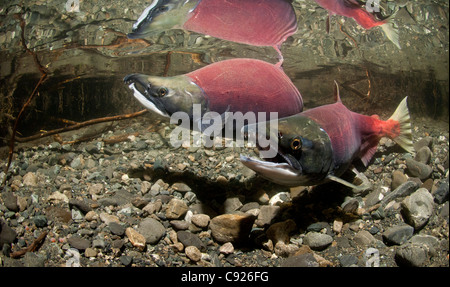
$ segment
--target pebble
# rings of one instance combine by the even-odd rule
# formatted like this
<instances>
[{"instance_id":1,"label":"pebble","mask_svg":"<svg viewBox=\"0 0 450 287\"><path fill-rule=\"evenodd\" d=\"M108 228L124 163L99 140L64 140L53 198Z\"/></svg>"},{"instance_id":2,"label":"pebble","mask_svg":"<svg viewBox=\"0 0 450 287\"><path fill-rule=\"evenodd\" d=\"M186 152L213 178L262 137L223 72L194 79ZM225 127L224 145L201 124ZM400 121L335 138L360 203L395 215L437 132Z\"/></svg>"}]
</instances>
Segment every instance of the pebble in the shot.
<instances>
[{"instance_id":1,"label":"pebble","mask_svg":"<svg viewBox=\"0 0 450 287\"><path fill-rule=\"evenodd\" d=\"M434 210L434 202L433 198L431 194L426 188L420 188L409 196L403 200L401 205L402 209L401 211L404 218L407 223L413 227L417 231L421 229L426 225Z\"/></svg>"},{"instance_id":2,"label":"pebble","mask_svg":"<svg viewBox=\"0 0 450 287\"><path fill-rule=\"evenodd\" d=\"M96 257L98 253L95 249L89 247L87 248L86 248L85 252L85 256L89 258L92 257Z\"/></svg>"},{"instance_id":3,"label":"pebble","mask_svg":"<svg viewBox=\"0 0 450 287\"><path fill-rule=\"evenodd\" d=\"M19 207L17 203L17 197L11 192L3 192L2 195L3 202L7 209L14 212L18 212L19 211Z\"/></svg>"},{"instance_id":4,"label":"pebble","mask_svg":"<svg viewBox=\"0 0 450 287\"><path fill-rule=\"evenodd\" d=\"M313 250L317 250L318 251L326 249L333 242L333 238L330 235L312 231L307 233L303 241L304 244L308 246Z\"/></svg>"},{"instance_id":5,"label":"pebble","mask_svg":"<svg viewBox=\"0 0 450 287\"><path fill-rule=\"evenodd\" d=\"M344 255L339 258L340 265L343 267L347 267L356 266L358 262L358 258L356 256L352 255Z\"/></svg>"},{"instance_id":6,"label":"pebble","mask_svg":"<svg viewBox=\"0 0 450 287\"><path fill-rule=\"evenodd\" d=\"M238 197L230 197L225 200L223 204L223 213L232 213L236 211L242 207L243 205Z\"/></svg>"},{"instance_id":7,"label":"pebble","mask_svg":"<svg viewBox=\"0 0 450 287\"><path fill-rule=\"evenodd\" d=\"M257 226L263 227L270 224L275 217L276 217L280 210L280 206L264 205L265 206L261 206L256 223Z\"/></svg>"},{"instance_id":8,"label":"pebble","mask_svg":"<svg viewBox=\"0 0 450 287\"><path fill-rule=\"evenodd\" d=\"M411 159L407 158L409 159L406 159L407 172L410 176L419 178L421 180L425 180L430 177L431 174L433 170L432 169L429 165L424 164L415 160Z\"/></svg>"},{"instance_id":9,"label":"pebble","mask_svg":"<svg viewBox=\"0 0 450 287\"><path fill-rule=\"evenodd\" d=\"M187 185L183 183L177 182L179 183L175 183L171 186L173 190L183 193L185 193L191 191L191 188Z\"/></svg>"},{"instance_id":10,"label":"pebble","mask_svg":"<svg viewBox=\"0 0 450 287\"><path fill-rule=\"evenodd\" d=\"M0 219L0 247L2 247L4 243L5 244L10 244L14 242L16 240L17 234L15 230L9 226L8 225L3 219Z\"/></svg>"},{"instance_id":11,"label":"pebble","mask_svg":"<svg viewBox=\"0 0 450 287\"><path fill-rule=\"evenodd\" d=\"M112 234L120 236L124 235L125 231L125 227L117 222L113 221L112 221L108 223L108 226Z\"/></svg>"},{"instance_id":12,"label":"pebble","mask_svg":"<svg viewBox=\"0 0 450 287\"><path fill-rule=\"evenodd\" d=\"M47 226L48 221L46 216L42 215L38 215L33 218L33 221L36 226L36 227L41 228Z\"/></svg>"},{"instance_id":13,"label":"pebble","mask_svg":"<svg viewBox=\"0 0 450 287\"><path fill-rule=\"evenodd\" d=\"M401 185L391 192L385 195L381 202L382 205L385 206L389 203L397 198L407 196L411 194L416 190L418 189L419 185L419 184L413 181L407 181Z\"/></svg>"},{"instance_id":14,"label":"pebble","mask_svg":"<svg viewBox=\"0 0 450 287\"><path fill-rule=\"evenodd\" d=\"M145 237L134 229L130 227L127 227L125 233L132 245L142 251L145 249L146 245L146 241Z\"/></svg>"},{"instance_id":15,"label":"pebble","mask_svg":"<svg viewBox=\"0 0 450 287\"><path fill-rule=\"evenodd\" d=\"M400 225L391 227L386 230L382 235L383 239L387 244L392 245L401 245L408 241L413 235L414 233L414 228L411 226L404 224L405 225Z\"/></svg>"},{"instance_id":16,"label":"pebble","mask_svg":"<svg viewBox=\"0 0 450 287\"><path fill-rule=\"evenodd\" d=\"M224 244L219 248L219 252L226 255L234 253L234 247L232 243L230 242L228 242Z\"/></svg>"},{"instance_id":17,"label":"pebble","mask_svg":"<svg viewBox=\"0 0 450 287\"><path fill-rule=\"evenodd\" d=\"M436 203L441 204L449 200L449 183L448 176L438 187L434 192L434 199Z\"/></svg>"},{"instance_id":18,"label":"pebble","mask_svg":"<svg viewBox=\"0 0 450 287\"><path fill-rule=\"evenodd\" d=\"M81 237L77 235L75 235L68 238L67 241L71 247L72 247L79 250L85 250L91 246L91 245L90 241Z\"/></svg>"},{"instance_id":19,"label":"pebble","mask_svg":"<svg viewBox=\"0 0 450 287\"><path fill-rule=\"evenodd\" d=\"M423 164L429 164L431 159L432 153L429 147L428 146L424 146L417 151L414 160Z\"/></svg>"},{"instance_id":20,"label":"pebble","mask_svg":"<svg viewBox=\"0 0 450 287\"><path fill-rule=\"evenodd\" d=\"M210 223L209 227L211 230L212 235L215 240L220 243L232 242L233 243L239 243L247 241L253 224L256 218L251 215L247 214L224 214L213 218Z\"/></svg>"},{"instance_id":21,"label":"pebble","mask_svg":"<svg viewBox=\"0 0 450 287\"><path fill-rule=\"evenodd\" d=\"M166 228L158 221L152 218L147 218L142 220L139 224L137 228L137 231L145 237L145 240L147 244L151 244L153 245L158 243L160 239L164 236L166 232Z\"/></svg>"},{"instance_id":22,"label":"pebble","mask_svg":"<svg viewBox=\"0 0 450 287\"><path fill-rule=\"evenodd\" d=\"M205 214L194 214L191 219L192 223L201 228L207 228L209 224L210 220L210 216L209 216Z\"/></svg>"},{"instance_id":23,"label":"pebble","mask_svg":"<svg viewBox=\"0 0 450 287\"><path fill-rule=\"evenodd\" d=\"M38 185L38 179L35 173L31 172L27 172L23 177L23 183L25 186L29 186L33 187Z\"/></svg>"},{"instance_id":24,"label":"pebble","mask_svg":"<svg viewBox=\"0 0 450 287\"><path fill-rule=\"evenodd\" d=\"M177 238L185 247L190 246L194 246L200 250L204 251L206 250L206 246L197 235L192 233L188 231L178 231L177 234Z\"/></svg>"},{"instance_id":25,"label":"pebble","mask_svg":"<svg viewBox=\"0 0 450 287\"><path fill-rule=\"evenodd\" d=\"M266 234L269 239L275 244L278 242L289 243L290 239L290 234L296 230L297 228L296 224L292 219L288 219L288 220L282 222L278 222L273 224L267 229Z\"/></svg>"},{"instance_id":26,"label":"pebble","mask_svg":"<svg viewBox=\"0 0 450 287\"><path fill-rule=\"evenodd\" d=\"M394 190L398 188L401 185L406 182L408 178L407 177L402 170L395 170L392 174L392 176L391 189Z\"/></svg>"},{"instance_id":27,"label":"pebble","mask_svg":"<svg viewBox=\"0 0 450 287\"><path fill-rule=\"evenodd\" d=\"M429 257L428 253L427 248L422 245L412 243L408 243L403 245L396 249L395 260L399 266L418 267L423 267L427 261Z\"/></svg>"},{"instance_id":28,"label":"pebble","mask_svg":"<svg viewBox=\"0 0 450 287\"><path fill-rule=\"evenodd\" d=\"M197 247L193 246L187 246L185 249L185 253L188 258L193 261L196 262L200 261L202 257L202 255L200 251Z\"/></svg>"},{"instance_id":29,"label":"pebble","mask_svg":"<svg viewBox=\"0 0 450 287\"><path fill-rule=\"evenodd\" d=\"M372 246L372 245L376 244L377 240L371 233L366 230L361 230L357 232L353 239L356 244L362 247Z\"/></svg>"},{"instance_id":30,"label":"pebble","mask_svg":"<svg viewBox=\"0 0 450 287\"><path fill-rule=\"evenodd\" d=\"M281 263L281 267L319 267L319 264L316 259L312 253L305 253L303 254L291 256L286 259Z\"/></svg>"},{"instance_id":31,"label":"pebble","mask_svg":"<svg viewBox=\"0 0 450 287\"><path fill-rule=\"evenodd\" d=\"M184 216L188 210L188 207L184 201L176 198L173 198L167 205L167 206L165 214L168 219L178 219Z\"/></svg>"}]
</instances>

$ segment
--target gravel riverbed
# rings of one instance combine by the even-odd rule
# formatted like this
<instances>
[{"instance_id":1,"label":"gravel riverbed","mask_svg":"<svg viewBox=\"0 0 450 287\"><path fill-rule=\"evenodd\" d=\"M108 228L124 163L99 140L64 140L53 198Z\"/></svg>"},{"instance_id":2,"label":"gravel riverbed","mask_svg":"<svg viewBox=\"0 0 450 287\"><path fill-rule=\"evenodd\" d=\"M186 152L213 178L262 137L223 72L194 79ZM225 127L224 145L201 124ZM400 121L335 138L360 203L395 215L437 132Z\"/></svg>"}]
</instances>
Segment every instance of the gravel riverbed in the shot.
<instances>
[{"instance_id":1,"label":"gravel riverbed","mask_svg":"<svg viewBox=\"0 0 450 287\"><path fill-rule=\"evenodd\" d=\"M7 176L8 180L0 195L1 245L0 266L155 266L236 266L240 267L305 266L388 266L449 266L448 250L449 246L448 158L449 142L448 125L418 119L412 122L416 154L403 153L392 141L383 139L369 167L363 170L373 187L362 194L355 194L347 188L333 183L315 187L288 188L272 184L259 177L240 163L239 153L254 154L253 149L231 147L210 149L189 147L185 142L177 149L168 144L172 126L156 124L145 116L132 120L102 124L63 134L57 140L50 138L17 146L9 173L0 172L1 178ZM27 248L37 242L36 250L20 254L20 250ZM1 166L6 165L7 151L3 148ZM84 136L89 136L92 140L70 143Z\"/></svg>"}]
</instances>

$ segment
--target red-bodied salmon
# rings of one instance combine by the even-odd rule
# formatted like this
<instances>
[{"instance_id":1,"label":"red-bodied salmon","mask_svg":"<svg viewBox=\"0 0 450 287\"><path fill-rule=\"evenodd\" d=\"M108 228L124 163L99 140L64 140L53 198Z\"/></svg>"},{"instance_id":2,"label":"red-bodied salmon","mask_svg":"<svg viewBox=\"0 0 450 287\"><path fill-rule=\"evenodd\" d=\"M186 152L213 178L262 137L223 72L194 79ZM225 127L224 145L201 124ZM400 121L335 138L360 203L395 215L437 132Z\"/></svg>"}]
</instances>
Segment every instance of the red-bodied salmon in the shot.
<instances>
[{"instance_id":1,"label":"red-bodied salmon","mask_svg":"<svg viewBox=\"0 0 450 287\"><path fill-rule=\"evenodd\" d=\"M271 46L275 48L282 59L280 48L283 42L297 31L297 18L290 0L188 0L184 1L178 0L155 0L145 10L133 26L132 33L128 34L128 38L140 38L153 33L158 33L172 29L182 29L203 34L230 41L257 46Z\"/></svg>"},{"instance_id":2,"label":"red-bodied salmon","mask_svg":"<svg viewBox=\"0 0 450 287\"><path fill-rule=\"evenodd\" d=\"M242 163L262 176L278 184L289 186L307 186L321 184L331 180L336 181L353 188L358 188L339 177L350 167L355 158L360 158L367 167L377 148L379 141L382 137L387 137L392 139L408 152L413 152L412 136L409 112L406 98L402 101L390 119L385 121L376 116L368 116L352 112L343 105L336 88L336 103L318 107L289 117L278 119L278 135L270 135L275 142L270 147L279 147L274 158L260 160L240 155ZM262 131L257 131L257 125L246 125L242 131L246 134L256 134L257 138L272 133L269 129Z\"/></svg>"},{"instance_id":3,"label":"red-bodied salmon","mask_svg":"<svg viewBox=\"0 0 450 287\"><path fill-rule=\"evenodd\" d=\"M208 112L215 112L219 114L242 112L244 115L248 112L269 114L271 112L278 112L279 117L284 117L296 114L303 110L303 101L300 93L281 67L259 60L251 59L232 59L211 64L189 73L170 77L161 77L138 74L127 75L124 80L129 86L137 100L148 109L164 117L170 117L177 112L183 112L193 118L193 108L195 104L201 105L202 115Z\"/></svg>"},{"instance_id":4,"label":"red-bodied salmon","mask_svg":"<svg viewBox=\"0 0 450 287\"><path fill-rule=\"evenodd\" d=\"M321 7L329 11L330 15L334 15L334 14L352 18L360 25L365 29L369 29L380 26L388 38L400 49L398 30L392 26L392 21L393 15L386 19L382 20L377 19L374 14L370 13L367 8L367 2L365 8L356 0L315 0Z\"/></svg>"}]
</instances>

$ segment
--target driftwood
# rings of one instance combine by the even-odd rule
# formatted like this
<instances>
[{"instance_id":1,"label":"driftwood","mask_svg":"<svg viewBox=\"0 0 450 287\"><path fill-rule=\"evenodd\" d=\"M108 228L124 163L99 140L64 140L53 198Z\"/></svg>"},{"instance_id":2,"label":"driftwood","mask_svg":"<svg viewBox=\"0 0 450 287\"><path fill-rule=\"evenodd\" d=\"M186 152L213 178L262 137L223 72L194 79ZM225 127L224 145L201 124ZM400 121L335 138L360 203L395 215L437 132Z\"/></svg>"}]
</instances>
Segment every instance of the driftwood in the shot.
<instances>
[{"instance_id":1,"label":"driftwood","mask_svg":"<svg viewBox=\"0 0 450 287\"><path fill-rule=\"evenodd\" d=\"M28 252L33 252L37 250L43 243L46 237L48 232L46 231L44 231L39 237L35 239L31 245L26 248L20 250L12 253L10 253L10 257L13 258L19 258L26 254Z\"/></svg>"},{"instance_id":2,"label":"driftwood","mask_svg":"<svg viewBox=\"0 0 450 287\"><path fill-rule=\"evenodd\" d=\"M79 123L66 127L53 130L45 132L31 136L22 138L17 138L16 141L22 143L27 142L45 137L58 134L69 131L75 130L91 125L105 122L121 120L128 119L143 115L149 111L145 109L134 113L114 116L94 119Z\"/></svg>"}]
</instances>

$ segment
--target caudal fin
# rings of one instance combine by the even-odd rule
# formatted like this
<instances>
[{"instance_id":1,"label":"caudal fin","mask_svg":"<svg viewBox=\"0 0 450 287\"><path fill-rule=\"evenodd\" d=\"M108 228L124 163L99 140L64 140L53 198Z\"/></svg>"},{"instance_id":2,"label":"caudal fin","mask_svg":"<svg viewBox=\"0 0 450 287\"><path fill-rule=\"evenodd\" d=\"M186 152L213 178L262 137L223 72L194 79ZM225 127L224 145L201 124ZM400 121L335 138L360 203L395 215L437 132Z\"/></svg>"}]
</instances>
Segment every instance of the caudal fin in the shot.
<instances>
[{"instance_id":1,"label":"caudal fin","mask_svg":"<svg viewBox=\"0 0 450 287\"><path fill-rule=\"evenodd\" d=\"M393 21L394 18L398 10L397 10L388 18L384 24L380 26L388 39L399 49L401 49L401 47L399 41L399 33L398 28L393 25L395 25Z\"/></svg>"},{"instance_id":2,"label":"caudal fin","mask_svg":"<svg viewBox=\"0 0 450 287\"><path fill-rule=\"evenodd\" d=\"M412 153L414 150L412 138L412 134L409 111L407 105L407 97L405 97L399 105L394 113L390 118L390 119L398 122L400 126L400 131L399 135L392 139L404 149L409 152Z\"/></svg>"}]
</instances>

